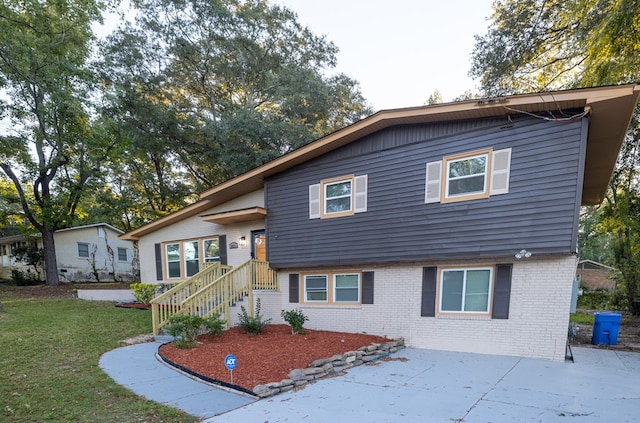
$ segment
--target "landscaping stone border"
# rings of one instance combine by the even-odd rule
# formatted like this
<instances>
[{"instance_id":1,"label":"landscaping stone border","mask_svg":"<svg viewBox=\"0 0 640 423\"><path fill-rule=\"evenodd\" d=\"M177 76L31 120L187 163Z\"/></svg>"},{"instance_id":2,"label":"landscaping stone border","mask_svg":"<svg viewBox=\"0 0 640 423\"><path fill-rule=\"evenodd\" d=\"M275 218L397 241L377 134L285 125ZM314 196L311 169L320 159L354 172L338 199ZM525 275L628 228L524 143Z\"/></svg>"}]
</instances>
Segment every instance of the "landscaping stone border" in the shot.
<instances>
[{"instance_id":1,"label":"landscaping stone border","mask_svg":"<svg viewBox=\"0 0 640 423\"><path fill-rule=\"evenodd\" d=\"M341 373L350 368L371 362L387 356L398 351L400 349L404 348L404 339L400 339L383 344L373 343L368 346L364 346L355 351L351 351L341 355L339 354L329 358L315 360L305 369L295 369L290 372L287 379L281 381L258 385L253 388L253 393L260 398L267 398L283 392L286 392L323 378L334 376Z\"/></svg>"}]
</instances>

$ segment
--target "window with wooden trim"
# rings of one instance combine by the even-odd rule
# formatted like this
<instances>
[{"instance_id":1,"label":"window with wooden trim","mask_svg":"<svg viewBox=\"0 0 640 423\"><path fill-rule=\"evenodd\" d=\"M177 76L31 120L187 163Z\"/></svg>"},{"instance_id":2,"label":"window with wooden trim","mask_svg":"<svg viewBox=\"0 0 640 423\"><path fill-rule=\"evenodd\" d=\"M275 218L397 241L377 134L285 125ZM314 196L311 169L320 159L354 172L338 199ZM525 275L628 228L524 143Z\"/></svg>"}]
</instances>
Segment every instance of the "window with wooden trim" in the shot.
<instances>
[{"instance_id":1,"label":"window with wooden trim","mask_svg":"<svg viewBox=\"0 0 640 423\"><path fill-rule=\"evenodd\" d=\"M446 203L487 198L493 195L506 194L509 190L509 181L511 161L511 148L494 151L488 149L446 156L442 160L426 163L425 203L435 203L439 202Z\"/></svg>"},{"instance_id":2,"label":"window with wooden trim","mask_svg":"<svg viewBox=\"0 0 640 423\"><path fill-rule=\"evenodd\" d=\"M485 152L444 157L443 162L444 172L444 196L443 201L457 201L488 197L488 178L490 166L490 150Z\"/></svg>"},{"instance_id":3,"label":"window with wooden trim","mask_svg":"<svg viewBox=\"0 0 640 423\"><path fill-rule=\"evenodd\" d=\"M493 267L480 267L478 268L463 268L441 269L438 290L438 312L443 314L447 313L460 314L490 314L490 310L492 287Z\"/></svg>"},{"instance_id":4,"label":"window with wooden trim","mask_svg":"<svg viewBox=\"0 0 640 423\"><path fill-rule=\"evenodd\" d=\"M190 277L194 275L199 272L200 265L199 264L199 242L196 240L192 241L183 241L183 249L184 261L186 277Z\"/></svg>"},{"instance_id":5,"label":"window with wooden trim","mask_svg":"<svg viewBox=\"0 0 640 423\"><path fill-rule=\"evenodd\" d=\"M319 184L314 184L309 186L309 219L324 218L331 218L349 216L367 211L367 175L354 176L353 174L344 176L322 180Z\"/></svg>"},{"instance_id":6,"label":"window with wooden trim","mask_svg":"<svg viewBox=\"0 0 640 423\"><path fill-rule=\"evenodd\" d=\"M180 243L172 243L165 246L165 253L167 269L167 274L169 278L181 278L181 260Z\"/></svg>"},{"instance_id":7,"label":"window with wooden trim","mask_svg":"<svg viewBox=\"0 0 640 423\"><path fill-rule=\"evenodd\" d=\"M302 287L303 295L303 302L308 303L341 304L358 304L361 302L362 281L361 272L343 272L337 273L327 272L329 273L307 274L303 275Z\"/></svg>"},{"instance_id":8,"label":"window with wooden trim","mask_svg":"<svg viewBox=\"0 0 640 423\"><path fill-rule=\"evenodd\" d=\"M220 245L219 240L216 236L216 238L211 238L203 240L204 262L215 262L220 261Z\"/></svg>"}]
</instances>

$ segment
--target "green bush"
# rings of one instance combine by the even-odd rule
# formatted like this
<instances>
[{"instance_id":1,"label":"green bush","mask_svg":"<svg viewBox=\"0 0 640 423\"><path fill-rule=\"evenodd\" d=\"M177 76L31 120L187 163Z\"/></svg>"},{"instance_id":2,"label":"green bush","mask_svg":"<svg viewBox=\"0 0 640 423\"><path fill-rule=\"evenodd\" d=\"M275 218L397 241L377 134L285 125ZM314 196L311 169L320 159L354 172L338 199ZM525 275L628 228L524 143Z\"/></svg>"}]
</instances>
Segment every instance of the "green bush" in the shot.
<instances>
[{"instance_id":1,"label":"green bush","mask_svg":"<svg viewBox=\"0 0 640 423\"><path fill-rule=\"evenodd\" d=\"M30 272L25 272L15 269L11 269L11 277L17 286L26 286L37 285L43 282L38 279L39 278L34 275Z\"/></svg>"},{"instance_id":2,"label":"green bush","mask_svg":"<svg viewBox=\"0 0 640 423\"><path fill-rule=\"evenodd\" d=\"M592 291L585 288L583 288L582 295L579 296L577 305L580 308L595 310L605 310L610 308L612 301L613 297L611 293L604 289L597 289Z\"/></svg>"},{"instance_id":3,"label":"green bush","mask_svg":"<svg viewBox=\"0 0 640 423\"><path fill-rule=\"evenodd\" d=\"M208 318L204 318L198 315L188 315L178 314L169 317L169 324L165 329L167 333L175 338L174 345L178 348L193 348L196 344L197 337L203 329L211 335L221 334L226 322L220 318L220 315L216 314Z\"/></svg>"},{"instance_id":4,"label":"green bush","mask_svg":"<svg viewBox=\"0 0 640 423\"><path fill-rule=\"evenodd\" d=\"M135 283L130 285L130 287L136 300L141 303L148 305L154 297L156 292L156 288L157 288L155 284Z\"/></svg>"},{"instance_id":5,"label":"green bush","mask_svg":"<svg viewBox=\"0 0 640 423\"><path fill-rule=\"evenodd\" d=\"M292 330L292 334L305 333L303 328L304 322L309 320L307 316L299 309L293 309L288 311L282 310L281 315L286 322L290 325Z\"/></svg>"},{"instance_id":6,"label":"green bush","mask_svg":"<svg viewBox=\"0 0 640 423\"><path fill-rule=\"evenodd\" d=\"M264 320L260 313L261 309L260 299L257 299L256 304L255 313L253 317L248 315L247 311L244 306L241 306L241 313L238 313L239 318L241 327L245 333L252 335L256 335L261 333L270 323L271 319Z\"/></svg>"}]
</instances>

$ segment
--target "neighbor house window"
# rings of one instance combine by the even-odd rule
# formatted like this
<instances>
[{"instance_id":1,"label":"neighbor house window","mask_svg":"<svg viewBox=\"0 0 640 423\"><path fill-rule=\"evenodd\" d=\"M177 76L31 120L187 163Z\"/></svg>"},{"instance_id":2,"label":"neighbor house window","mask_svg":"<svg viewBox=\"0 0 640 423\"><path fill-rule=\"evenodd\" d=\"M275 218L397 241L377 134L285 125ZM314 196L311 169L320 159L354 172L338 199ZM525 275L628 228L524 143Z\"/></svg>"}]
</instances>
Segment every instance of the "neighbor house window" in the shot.
<instances>
[{"instance_id":1,"label":"neighbor house window","mask_svg":"<svg viewBox=\"0 0 640 423\"><path fill-rule=\"evenodd\" d=\"M204 262L213 262L220 261L220 257L219 238L213 238L211 239L206 239L203 241L204 257Z\"/></svg>"},{"instance_id":2,"label":"neighbor house window","mask_svg":"<svg viewBox=\"0 0 640 423\"><path fill-rule=\"evenodd\" d=\"M127 248L119 247L117 248L118 260L119 261L128 261L128 253Z\"/></svg>"},{"instance_id":3,"label":"neighbor house window","mask_svg":"<svg viewBox=\"0 0 640 423\"><path fill-rule=\"evenodd\" d=\"M485 314L489 313L489 305L491 300L492 268L473 268L471 269L445 269L441 271L440 286L440 292L439 311L443 313L478 313Z\"/></svg>"},{"instance_id":4,"label":"neighbor house window","mask_svg":"<svg viewBox=\"0 0 640 423\"><path fill-rule=\"evenodd\" d=\"M90 257L89 248L89 244L87 243L78 242L77 244L78 250L78 256L81 258L88 258Z\"/></svg>"},{"instance_id":5,"label":"neighbor house window","mask_svg":"<svg viewBox=\"0 0 640 423\"><path fill-rule=\"evenodd\" d=\"M343 273L334 273L330 272L326 274L314 274L304 275L304 302L341 303L359 303L361 295L361 273L357 272Z\"/></svg>"},{"instance_id":6,"label":"neighbor house window","mask_svg":"<svg viewBox=\"0 0 640 423\"><path fill-rule=\"evenodd\" d=\"M461 156L450 156L444 158L445 168L445 199L458 199L463 198L467 199L471 196L476 198L488 196L488 170L490 165L489 160L489 151L479 154Z\"/></svg>"},{"instance_id":7,"label":"neighbor house window","mask_svg":"<svg viewBox=\"0 0 640 423\"><path fill-rule=\"evenodd\" d=\"M174 243L172 244L166 244L166 250L167 272L169 278L180 278L181 276L180 248L180 243Z\"/></svg>"},{"instance_id":8,"label":"neighbor house window","mask_svg":"<svg viewBox=\"0 0 640 423\"><path fill-rule=\"evenodd\" d=\"M304 278L304 290L305 302L328 302L328 275L306 275Z\"/></svg>"},{"instance_id":9,"label":"neighbor house window","mask_svg":"<svg viewBox=\"0 0 640 423\"><path fill-rule=\"evenodd\" d=\"M186 274L187 278L192 276L199 272L199 245L198 241L185 241L183 244Z\"/></svg>"}]
</instances>

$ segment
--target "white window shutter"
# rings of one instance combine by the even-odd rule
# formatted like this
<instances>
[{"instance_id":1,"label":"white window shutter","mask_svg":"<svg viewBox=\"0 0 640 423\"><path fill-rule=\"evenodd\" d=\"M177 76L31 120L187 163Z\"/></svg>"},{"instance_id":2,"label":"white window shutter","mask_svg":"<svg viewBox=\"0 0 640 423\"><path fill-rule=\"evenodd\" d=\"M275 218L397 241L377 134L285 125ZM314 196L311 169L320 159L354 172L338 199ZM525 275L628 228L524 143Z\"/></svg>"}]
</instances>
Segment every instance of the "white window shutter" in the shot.
<instances>
[{"instance_id":1,"label":"white window shutter","mask_svg":"<svg viewBox=\"0 0 640 423\"><path fill-rule=\"evenodd\" d=\"M309 219L318 219L321 217L320 204L320 184L309 185Z\"/></svg>"},{"instance_id":2,"label":"white window shutter","mask_svg":"<svg viewBox=\"0 0 640 423\"><path fill-rule=\"evenodd\" d=\"M510 167L511 161L511 148L499 150L493 152L491 178L490 196L491 195L507 194L509 190Z\"/></svg>"},{"instance_id":3,"label":"white window shutter","mask_svg":"<svg viewBox=\"0 0 640 423\"><path fill-rule=\"evenodd\" d=\"M426 176L425 199L425 203L436 203L440 202L441 192L442 163L442 161L433 162L427 163L426 168Z\"/></svg>"},{"instance_id":4,"label":"white window shutter","mask_svg":"<svg viewBox=\"0 0 640 423\"><path fill-rule=\"evenodd\" d=\"M354 201L354 212L356 213L367 212L367 198L368 182L367 175L355 176L355 187L354 194L355 192Z\"/></svg>"}]
</instances>

